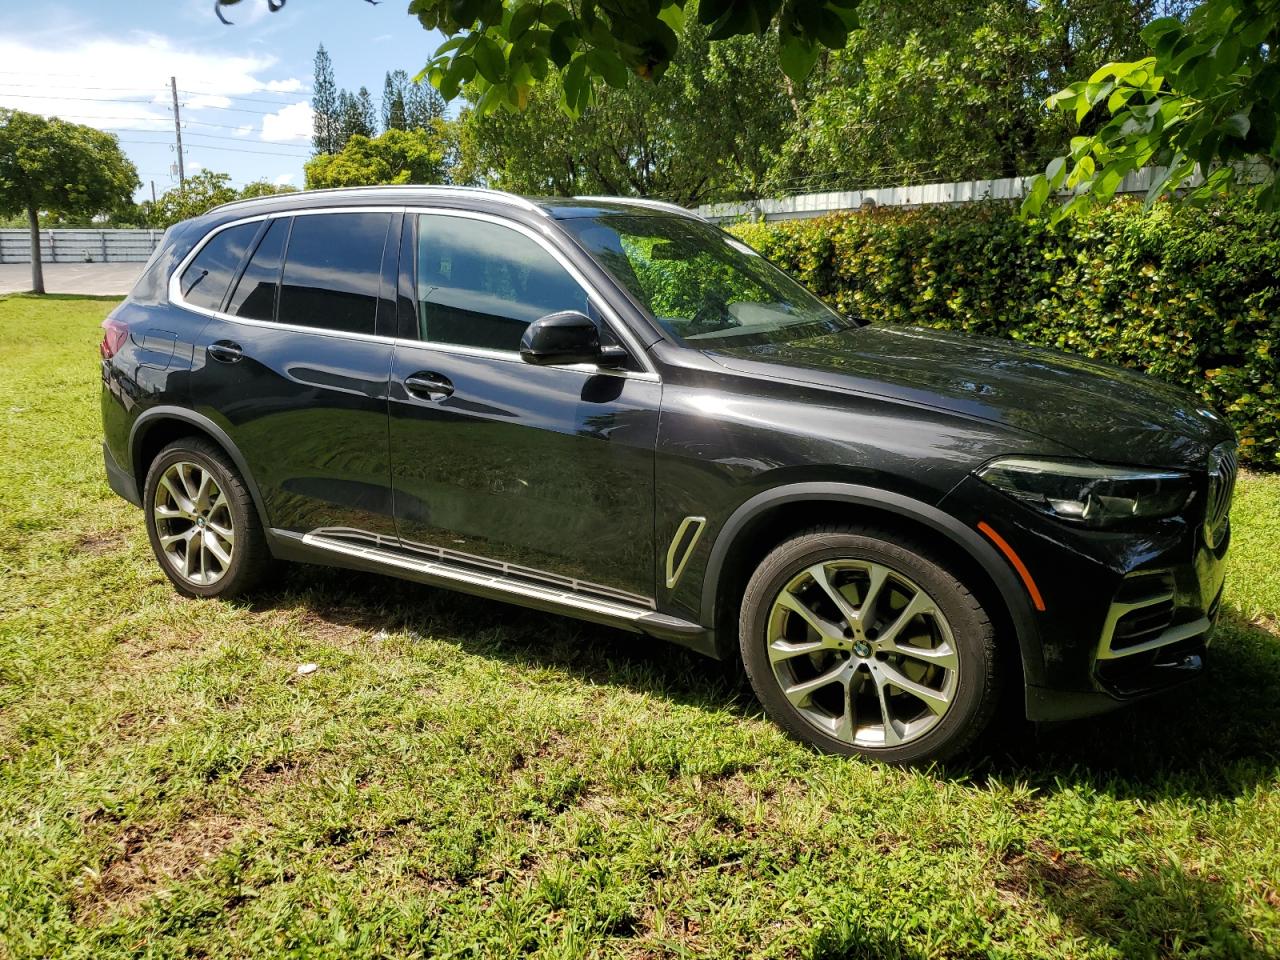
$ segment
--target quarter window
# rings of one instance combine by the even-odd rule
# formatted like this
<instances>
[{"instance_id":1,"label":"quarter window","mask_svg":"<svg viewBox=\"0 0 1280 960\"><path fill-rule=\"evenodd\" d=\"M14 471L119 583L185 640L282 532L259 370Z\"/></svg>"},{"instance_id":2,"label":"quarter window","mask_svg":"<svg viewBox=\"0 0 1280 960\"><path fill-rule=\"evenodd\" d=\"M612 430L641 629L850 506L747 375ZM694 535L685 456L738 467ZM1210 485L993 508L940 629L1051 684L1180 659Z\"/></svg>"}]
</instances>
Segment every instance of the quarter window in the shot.
<instances>
[{"instance_id":1,"label":"quarter window","mask_svg":"<svg viewBox=\"0 0 1280 960\"><path fill-rule=\"evenodd\" d=\"M486 221L443 215L419 216L417 271L418 329L421 340L516 352L524 330L531 321L550 313L567 310L589 311L586 293L552 255L530 238L507 227Z\"/></svg>"},{"instance_id":2,"label":"quarter window","mask_svg":"<svg viewBox=\"0 0 1280 960\"><path fill-rule=\"evenodd\" d=\"M235 316L249 319L274 320L284 242L289 232L290 218L279 218L272 221L245 269L233 292L226 311Z\"/></svg>"},{"instance_id":3,"label":"quarter window","mask_svg":"<svg viewBox=\"0 0 1280 960\"><path fill-rule=\"evenodd\" d=\"M180 289L184 300L190 305L212 310L220 309L229 286L260 226L256 221L224 229L213 236L204 246L183 272L180 279Z\"/></svg>"},{"instance_id":4,"label":"quarter window","mask_svg":"<svg viewBox=\"0 0 1280 960\"><path fill-rule=\"evenodd\" d=\"M365 334L373 334L380 287L383 253L391 218L389 213L336 213L296 216L289 237L279 296L278 320L283 323Z\"/></svg>"}]
</instances>

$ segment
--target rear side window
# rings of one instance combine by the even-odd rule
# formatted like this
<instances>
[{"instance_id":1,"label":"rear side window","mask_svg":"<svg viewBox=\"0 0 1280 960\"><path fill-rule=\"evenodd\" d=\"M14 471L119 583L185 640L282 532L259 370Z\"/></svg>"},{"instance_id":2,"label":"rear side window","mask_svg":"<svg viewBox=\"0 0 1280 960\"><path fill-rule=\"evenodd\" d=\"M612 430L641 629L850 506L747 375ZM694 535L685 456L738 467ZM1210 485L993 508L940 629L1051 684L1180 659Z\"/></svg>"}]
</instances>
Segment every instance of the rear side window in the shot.
<instances>
[{"instance_id":1,"label":"rear side window","mask_svg":"<svg viewBox=\"0 0 1280 960\"><path fill-rule=\"evenodd\" d=\"M534 320L549 313L567 310L589 311L586 293L552 255L530 238L501 224L439 214L426 214L419 217L417 292L420 338L429 341L516 352L525 328Z\"/></svg>"},{"instance_id":2,"label":"rear side window","mask_svg":"<svg viewBox=\"0 0 1280 960\"><path fill-rule=\"evenodd\" d=\"M180 289L184 300L191 305L212 310L220 308L232 279L239 268L260 225L257 221L227 228L214 235L204 246L183 272L180 279Z\"/></svg>"},{"instance_id":3,"label":"rear side window","mask_svg":"<svg viewBox=\"0 0 1280 960\"><path fill-rule=\"evenodd\" d=\"M383 252L391 220L390 213L336 213L296 216L289 236L279 296L277 319L282 323L364 334L373 334L380 287Z\"/></svg>"},{"instance_id":4,"label":"rear side window","mask_svg":"<svg viewBox=\"0 0 1280 960\"><path fill-rule=\"evenodd\" d=\"M289 232L290 218L280 218L272 221L240 278L228 304L227 312L238 317L269 321L275 318L276 301L285 242Z\"/></svg>"}]
</instances>

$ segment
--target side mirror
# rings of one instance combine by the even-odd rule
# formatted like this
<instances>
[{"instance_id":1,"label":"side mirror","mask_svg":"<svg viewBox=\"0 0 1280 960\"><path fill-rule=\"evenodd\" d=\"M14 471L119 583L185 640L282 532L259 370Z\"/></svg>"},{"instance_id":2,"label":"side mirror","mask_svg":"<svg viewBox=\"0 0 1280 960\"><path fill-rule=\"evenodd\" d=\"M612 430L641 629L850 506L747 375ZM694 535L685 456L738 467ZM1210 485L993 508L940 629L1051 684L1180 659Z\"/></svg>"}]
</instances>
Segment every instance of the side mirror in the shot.
<instances>
[{"instance_id":1,"label":"side mirror","mask_svg":"<svg viewBox=\"0 0 1280 960\"><path fill-rule=\"evenodd\" d=\"M544 316L531 323L525 330L521 340L520 353L524 361L539 365L589 363L605 366L613 366L622 362L627 355L621 347L601 346L598 327L590 318L578 311L563 311Z\"/></svg>"}]
</instances>

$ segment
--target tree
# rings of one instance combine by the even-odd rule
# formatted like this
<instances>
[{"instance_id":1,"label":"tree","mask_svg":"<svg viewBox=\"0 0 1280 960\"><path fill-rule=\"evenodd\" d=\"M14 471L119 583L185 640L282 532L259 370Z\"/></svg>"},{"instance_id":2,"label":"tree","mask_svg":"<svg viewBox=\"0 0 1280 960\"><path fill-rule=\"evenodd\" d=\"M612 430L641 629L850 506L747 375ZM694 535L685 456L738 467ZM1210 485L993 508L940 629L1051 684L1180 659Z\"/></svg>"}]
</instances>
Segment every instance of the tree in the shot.
<instances>
[{"instance_id":1,"label":"tree","mask_svg":"<svg viewBox=\"0 0 1280 960\"><path fill-rule=\"evenodd\" d=\"M693 12L714 41L745 35L778 35L777 57L786 74L798 83L811 71L821 47L841 48L857 22L858 0L616 0L594 0L582 3L560 0L411 0L409 10L426 30L438 31L447 37L422 72L448 102L457 97L466 84L477 87L476 110L489 113L503 105L523 109L533 86L555 71L561 77L566 108L575 114L587 106L599 81L620 89L632 73L646 80L659 79L676 58L686 11ZM272 12L285 7L285 0L265 0ZM216 0L216 9L237 4L241 0Z\"/></svg>"},{"instance_id":2,"label":"tree","mask_svg":"<svg viewBox=\"0 0 1280 960\"><path fill-rule=\"evenodd\" d=\"M421 82L411 81L406 88L406 129L428 128L434 120L445 120L446 104L440 94L430 85Z\"/></svg>"},{"instance_id":3,"label":"tree","mask_svg":"<svg viewBox=\"0 0 1280 960\"><path fill-rule=\"evenodd\" d=\"M796 119L783 75L776 67L775 38L738 37L713 46L707 28L691 20L683 26L676 60L661 84L633 84L621 89L607 89L575 119L567 119L561 109L563 88L556 76L533 90L523 113L467 111L461 120L460 163L462 177L523 193L568 195L594 193L658 197L685 204L738 198L761 191L772 161Z\"/></svg>"},{"instance_id":4,"label":"tree","mask_svg":"<svg viewBox=\"0 0 1280 960\"><path fill-rule=\"evenodd\" d=\"M316 153L333 153L340 149L339 139L340 119L338 109L338 96L331 59L321 43L315 56L312 105L313 113L313 147Z\"/></svg>"},{"instance_id":5,"label":"tree","mask_svg":"<svg viewBox=\"0 0 1280 960\"><path fill-rule=\"evenodd\" d=\"M360 97L342 89L337 96L338 121L337 146L335 153L341 151L352 136L361 136L371 138L377 135L377 130L370 114L372 107L371 101L367 104L363 103Z\"/></svg>"},{"instance_id":6,"label":"tree","mask_svg":"<svg viewBox=\"0 0 1280 960\"><path fill-rule=\"evenodd\" d=\"M1249 191L1262 209L1280 209L1280 58L1280 0L1205 0L1184 20L1170 16L1154 21L1141 32L1150 55L1134 61L1108 63L1049 98L1049 107L1074 115L1077 122L1101 118L1096 132L1072 138L1068 154L1054 158L1032 182L1023 210L1028 213L1041 212L1055 191L1068 191L1052 215L1055 220L1111 200L1126 174L1151 165L1165 168L1150 187L1147 202L1188 185L1187 196L1198 201L1228 190Z\"/></svg>"},{"instance_id":7,"label":"tree","mask_svg":"<svg viewBox=\"0 0 1280 960\"><path fill-rule=\"evenodd\" d=\"M360 117L360 128L358 132L371 137L378 133L378 121L377 112L371 95L367 87L361 86L355 98Z\"/></svg>"},{"instance_id":8,"label":"tree","mask_svg":"<svg viewBox=\"0 0 1280 960\"><path fill-rule=\"evenodd\" d=\"M382 127L384 131L394 129L403 130L408 128L406 117L406 92L410 82L407 73L401 69L386 73L381 104L382 116Z\"/></svg>"},{"instance_id":9,"label":"tree","mask_svg":"<svg viewBox=\"0 0 1280 960\"><path fill-rule=\"evenodd\" d=\"M409 131L392 129L375 138L355 133L339 153L332 155L318 155L305 164L307 189L387 184L433 184L449 182L446 158L449 152L449 133L445 122L435 121L430 129Z\"/></svg>"},{"instance_id":10,"label":"tree","mask_svg":"<svg viewBox=\"0 0 1280 960\"><path fill-rule=\"evenodd\" d=\"M41 212L90 215L127 205L139 183L136 167L121 153L117 137L91 127L14 110L0 109L0 216L25 213L31 234L32 290L39 295L45 292L39 236L39 217Z\"/></svg>"},{"instance_id":11,"label":"tree","mask_svg":"<svg viewBox=\"0 0 1280 960\"><path fill-rule=\"evenodd\" d=\"M187 177L183 185L166 191L158 198L153 211L154 225L158 228L166 228L183 220L198 216L217 206L239 199L240 195L231 185L231 175L206 169Z\"/></svg>"},{"instance_id":12,"label":"tree","mask_svg":"<svg viewBox=\"0 0 1280 960\"><path fill-rule=\"evenodd\" d=\"M151 211L150 225L159 228L166 228L178 222L198 216L217 206L237 200L297 191L293 186L273 184L264 180L253 181L238 190L232 186L229 174L202 169L199 173L187 177L184 185L168 190L160 196Z\"/></svg>"},{"instance_id":13,"label":"tree","mask_svg":"<svg viewBox=\"0 0 1280 960\"><path fill-rule=\"evenodd\" d=\"M896 185L932 181L1014 176L1043 165L1076 129L1072 121L1044 110L1040 102L1079 71L1091 71L1106 61L1134 55L1139 49L1144 6L1131 0L1042 0L1036 5L985 0L956 3L945 0L920 0L909 6L890 0L862 0L859 27L850 33L847 47L823 57L798 95L802 111L771 175L770 190L783 193Z\"/></svg>"}]
</instances>

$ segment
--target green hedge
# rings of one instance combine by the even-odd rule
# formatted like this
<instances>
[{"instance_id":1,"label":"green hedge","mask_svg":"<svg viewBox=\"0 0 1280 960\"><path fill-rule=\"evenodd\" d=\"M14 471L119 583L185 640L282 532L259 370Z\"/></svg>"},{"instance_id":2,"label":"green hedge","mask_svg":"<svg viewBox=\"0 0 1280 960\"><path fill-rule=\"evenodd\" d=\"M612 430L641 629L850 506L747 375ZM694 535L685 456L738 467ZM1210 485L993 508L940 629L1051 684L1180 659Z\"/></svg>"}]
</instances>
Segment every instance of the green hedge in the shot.
<instances>
[{"instance_id":1,"label":"green hedge","mask_svg":"<svg viewBox=\"0 0 1280 960\"><path fill-rule=\"evenodd\" d=\"M1240 436L1242 458L1256 465L1280 465L1280 217L1259 214L1236 205L1210 210L1159 205L1145 212L1138 203L1124 202L1055 228L1020 221L1008 204L990 203L913 210L883 209L766 225L742 223L732 230L842 311L876 322L908 323L1012 338L1122 364L1188 387L1228 417Z\"/></svg>"}]
</instances>

